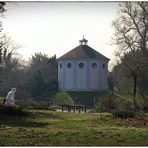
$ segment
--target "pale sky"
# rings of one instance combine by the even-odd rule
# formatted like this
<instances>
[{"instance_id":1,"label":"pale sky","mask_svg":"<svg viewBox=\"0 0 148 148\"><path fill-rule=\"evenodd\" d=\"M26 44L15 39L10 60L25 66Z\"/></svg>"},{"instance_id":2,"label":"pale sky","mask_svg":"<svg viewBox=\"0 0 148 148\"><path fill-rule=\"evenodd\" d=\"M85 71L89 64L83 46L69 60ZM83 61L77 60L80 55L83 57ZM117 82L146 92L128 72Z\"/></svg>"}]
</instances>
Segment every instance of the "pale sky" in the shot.
<instances>
[{"instance_id":1,"label":"pale sky","mask_svg":"<svg viewBox=\"0 0 148 148\"><path fill-rule=\"evenodd\" d=\"M118 6L118 2L8 2L6 7L7 11L5 14L6 19L3 19L3 25L4 31L10 36L18 43L22 44L23 46L18 52L22 54L26 59L36 52L40 52L45 53L51 56L55 54L59 57L79 45L79 40L84 36L88 41L88 45L109 58L113 60L113 52L115 48L114 46L111 46L111 37L114 31L111 25L112 21L115 17Z\"/></svg>"}]
</instances>

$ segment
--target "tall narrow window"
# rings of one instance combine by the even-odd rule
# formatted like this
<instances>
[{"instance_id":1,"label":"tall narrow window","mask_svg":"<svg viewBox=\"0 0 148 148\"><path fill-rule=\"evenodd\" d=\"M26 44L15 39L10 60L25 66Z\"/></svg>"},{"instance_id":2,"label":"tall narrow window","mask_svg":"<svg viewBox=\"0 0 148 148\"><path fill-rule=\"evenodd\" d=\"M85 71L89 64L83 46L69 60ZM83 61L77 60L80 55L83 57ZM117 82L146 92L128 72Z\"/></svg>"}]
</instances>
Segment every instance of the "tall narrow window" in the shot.
<instances>
[{"instance_id":1,"label":"tall narrow window","mask_svg":"<svg viewBox=\"0 0 148 148\"><path fill-rule=\"evenodd\" d=\"M62 68L62 63L60 63L60 68Z\"/></svg>"},{"instance_id":2,"label":"tall narrow window","mask_svg":"<svg viewBox=\"0 0 148 148\"><path fill-rule=\"evenodd\" d=\"M105 68L105 63L103 63L103 65L102 66L104 70Z\"/></svg>"}]
</instances>

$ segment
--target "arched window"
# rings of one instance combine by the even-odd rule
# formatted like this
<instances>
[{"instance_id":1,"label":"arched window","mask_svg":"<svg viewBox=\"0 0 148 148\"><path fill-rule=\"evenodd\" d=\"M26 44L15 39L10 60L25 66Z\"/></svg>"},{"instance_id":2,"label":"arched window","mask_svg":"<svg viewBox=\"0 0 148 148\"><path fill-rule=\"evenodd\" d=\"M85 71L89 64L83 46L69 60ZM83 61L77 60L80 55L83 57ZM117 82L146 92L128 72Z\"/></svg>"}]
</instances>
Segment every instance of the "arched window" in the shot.
<instances>
[{"instance_id":1,"label":"arched window","mask_svg":"<svg viewBox=\"0 0 148 148\"><path fill-rule=\"evenodd\" d=\"M102 68L105 69L105 63L103 63Z\"/></svg>"},{"instance_id":2,"label":"arched window","mask_svg":"<svg viewBox=\"0 0 148 148\"><path fill-rule=\"evenodd\" d=\"M93 63L92 64L92 68L97 68L97 64L95 62Z\"/></svg>"},{"instance_id":3,"label":"arched window","mask_svg":"<svg viewBox=\"0 0 148 148\"><path fill-rule=\"evenodd\" d=\"M82 63L79 63L79 68L83 68L84 67L84 63L80 62Z\"/></svg>"},{"instance_id":4,"label":"arched window","mask_svg":"<svg viewBox=\"0 0 148 148\"><path fill-rule=\"evenodd\" d=\"M60 68L62 68L62 63L60 63Z\"/></svg>"},{"instance_id":5,"label":"arched window","mask_svg":"<svg viewBox=\"0 0 148 148\"><path fill-rule=\"evenodd\" d=\"M68 63L67 66L67 68L71 68L71 63Z\"/></svg>"}]
</instances>

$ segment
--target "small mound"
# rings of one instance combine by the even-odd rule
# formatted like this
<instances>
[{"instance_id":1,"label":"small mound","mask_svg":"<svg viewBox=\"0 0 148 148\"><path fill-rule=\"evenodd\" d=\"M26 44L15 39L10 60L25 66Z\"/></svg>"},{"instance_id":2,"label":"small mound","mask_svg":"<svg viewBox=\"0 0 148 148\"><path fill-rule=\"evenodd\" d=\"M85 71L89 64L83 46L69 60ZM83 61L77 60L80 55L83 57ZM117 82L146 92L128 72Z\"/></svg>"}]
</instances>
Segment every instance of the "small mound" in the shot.
<instances>
[{"instance_id":1,"label":"small mound","mask_svg":"<svg viewBox=\"0 0 148 148\"><path fill-rule=\"evenodd\" d=\"M0 106L0 115L13 115L20 116L24 116L28 115L28 112L27 112L22 108L18 106L2 106L4 105Z\"/></svg>"}]
</instances>

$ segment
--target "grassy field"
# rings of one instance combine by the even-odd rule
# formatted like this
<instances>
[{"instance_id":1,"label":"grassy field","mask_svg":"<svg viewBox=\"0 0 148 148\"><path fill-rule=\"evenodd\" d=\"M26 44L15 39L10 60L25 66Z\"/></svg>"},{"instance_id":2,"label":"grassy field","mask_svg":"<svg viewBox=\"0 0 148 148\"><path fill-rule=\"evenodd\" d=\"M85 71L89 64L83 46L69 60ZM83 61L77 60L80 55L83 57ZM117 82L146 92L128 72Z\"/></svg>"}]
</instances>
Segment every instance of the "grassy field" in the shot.
<instances>
[{"instance_id":1,"label":"grassy field","mask_svg":"<svg viewBox=\"0 0 148 148\"><path fill-rule=\"evenodd\" d=\"M16 116L0 115L0 146L148 146L148 116L144 118L126 119L113 119L111 114L106 113L102 114L96 113L68 113L54 112L46 110L39 110L31 109L27 111L30 112L30 115L25 117Z\"/></svg>"}]
</instances>

